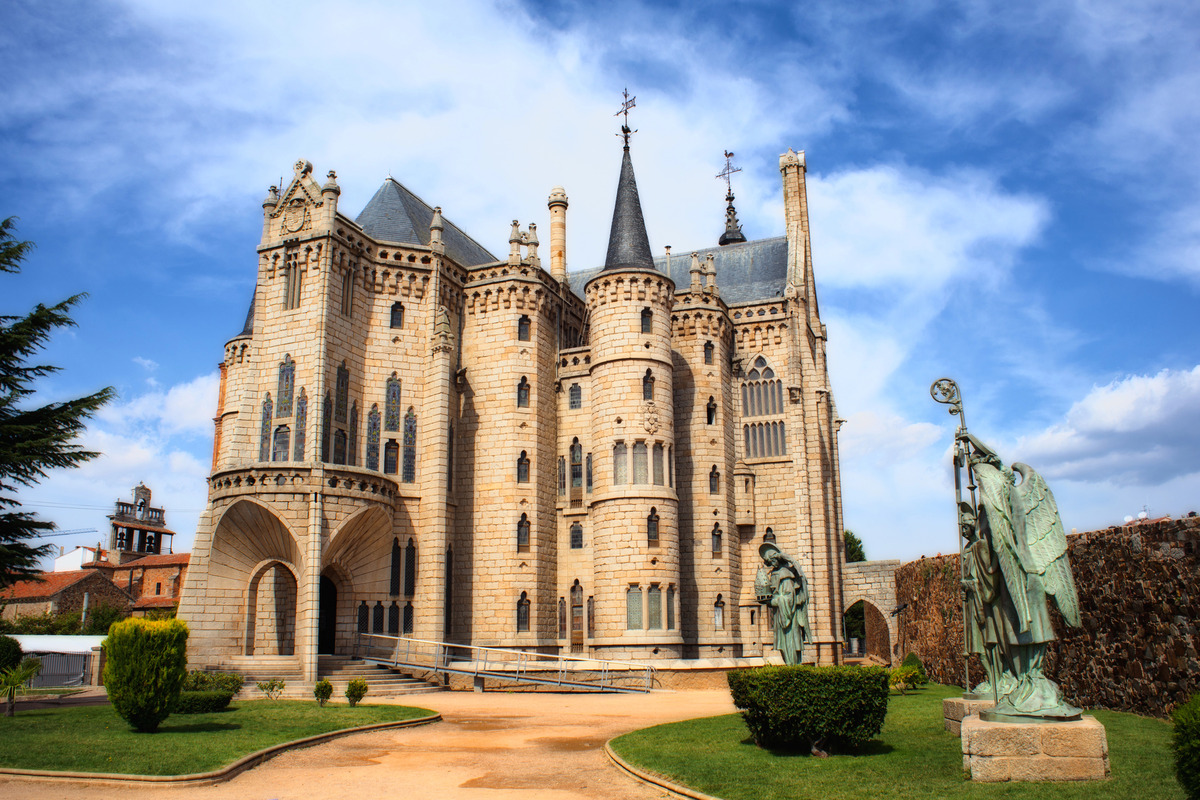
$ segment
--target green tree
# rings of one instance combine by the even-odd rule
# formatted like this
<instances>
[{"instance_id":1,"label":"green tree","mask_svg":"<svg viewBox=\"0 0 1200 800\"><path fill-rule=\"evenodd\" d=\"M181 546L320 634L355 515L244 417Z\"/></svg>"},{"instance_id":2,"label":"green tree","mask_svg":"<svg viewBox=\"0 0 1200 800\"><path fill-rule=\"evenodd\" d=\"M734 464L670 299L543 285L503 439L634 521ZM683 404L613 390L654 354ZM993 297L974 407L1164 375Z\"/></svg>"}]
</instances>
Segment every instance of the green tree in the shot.
<instances>
[{"instance_id":1,"label":"green tree","mask_svg":"<svg viewBox=\"0 0 1200 800\"><path fill-rule=\"evenodd\" d=\"M75 440L84 429L86 420L115 394L111 387L78 399L29 407L36 379L58 371L58 366L28 364L29 359L42 349L56 329L75 325L68 312L87 295L76 294L51 307L39 304L25 316L0 315L0 589L20 580L36 577L40 559L49 553L52 545L29 542L55 528L55 524L23 510L13 494L21 486L34 486L50 469L75 467L99 454L78 447ZM0 272L18 274L34 243L15 239L14 217L0 221Z\"/></svg>"},{"instance_id":2,"label":"green tree","mask_svg":"<svg viewBox=\"0 0 1200 800\"><path fill-rule=\"evenodd\" d=\"M863 546L861 541L851 529L844 529L845 556L845 562L850 563L866 561L867 560Z\"/></svg>"},{"instance_id":3,"label":"green tree","mask_svg":"<svg viewBox=\"0 0 1200 800\"><path fill-rule=\"evenodd\" d=\"M5 702L4 716L9 717L14 716L16 693L24 689L25 684L41 672L42 666L40 661L31 658L23 660L20 665L0 670L0 693L4 694Z\"/></svg>"}]
</instances>

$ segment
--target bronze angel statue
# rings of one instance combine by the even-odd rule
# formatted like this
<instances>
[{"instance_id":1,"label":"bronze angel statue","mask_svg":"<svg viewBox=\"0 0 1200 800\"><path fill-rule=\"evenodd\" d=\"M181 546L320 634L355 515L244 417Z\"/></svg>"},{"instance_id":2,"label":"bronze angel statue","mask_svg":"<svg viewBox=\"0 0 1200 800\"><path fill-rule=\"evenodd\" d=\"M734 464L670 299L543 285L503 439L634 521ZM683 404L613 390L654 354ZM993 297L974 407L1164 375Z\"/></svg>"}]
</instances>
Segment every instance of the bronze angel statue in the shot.
<instances>
[{"instance_id":1,"label":"bronze angel statue","mask_svg":"<svg viewBox=\"0 0 1200 800\"><path fill-rule=\"evenodd\" d=\"M1079 602L1068 558L1065 533L1054 497L1040 474L1023 462L1006 469L993 451L962 428L958 435L979 491L976 509L963 502L960 517L967 545L964 552L968 651L980 653L988 674L986 692L996 699L996 708L985 716L993 719L1036 718L1062 720L1079 718L1080 710L1063 701L1058 686L1042 673L1047 644L1055 639L1049 611L1051 598L1070 627L1080 626Z\"/></svg>"}]
</instances>

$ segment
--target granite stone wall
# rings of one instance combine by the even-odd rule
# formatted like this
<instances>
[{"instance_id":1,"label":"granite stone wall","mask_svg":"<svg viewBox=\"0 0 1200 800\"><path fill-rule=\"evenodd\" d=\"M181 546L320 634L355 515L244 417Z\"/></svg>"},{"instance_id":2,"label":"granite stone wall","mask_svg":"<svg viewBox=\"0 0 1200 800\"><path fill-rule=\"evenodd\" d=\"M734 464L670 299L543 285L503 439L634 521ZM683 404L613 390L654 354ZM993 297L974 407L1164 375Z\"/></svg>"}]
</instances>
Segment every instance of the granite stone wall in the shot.
<instances>
[{"instance_id":1,"label":"granite stone wall","mask_svg":"<svg viewBox=\"0 0 1200 800\"><path fill-rule=\"evenodd\" d=\"M1162 717L1200 688L1200 518L1195 517L1068 535L1068 550L1080 599L1083 626L1069 630L1055 608L1051 610L1060 639L1048 648L1046 674L1060 684L1068 700L1082 707L1121 710ZM943 684L963 685L961 593L959 589L959 557L953 555L922 559L903 565L896 573L896 603L908 605L900 615L900 652L916 652L932 679ZM977 656L970 663L971 683L981 680L984 672Z\"/></svg>"}]
</instances>

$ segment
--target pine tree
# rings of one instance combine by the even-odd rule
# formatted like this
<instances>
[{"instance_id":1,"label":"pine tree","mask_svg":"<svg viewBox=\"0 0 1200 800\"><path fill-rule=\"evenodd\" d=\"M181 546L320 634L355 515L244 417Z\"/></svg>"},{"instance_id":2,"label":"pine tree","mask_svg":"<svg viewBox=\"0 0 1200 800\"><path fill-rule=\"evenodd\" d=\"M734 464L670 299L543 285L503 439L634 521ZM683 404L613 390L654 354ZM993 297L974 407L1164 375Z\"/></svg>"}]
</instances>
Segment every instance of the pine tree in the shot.
<instances>
[{"instance_id":1,"label":"pine tree","mask_svg":"<svg viewBox=\"0 0 1200 800\"><path fill-rule=\"evenodd\" d=\"M852 563L866 561L865 552L861 541L853 531L849 529L844 529L845 555L845 559L846 563Z\"/></svg>"},{"instance_id":2,"label":"pine tree","mask_svg":"<svg viewBox=\"0 0 1200 800\"><path fill-rule=\"evenodd\" d=\"M51 551L51 544L35 545L29 541L55 528L55 524L23 510L14 494L20 486L33 486L51 469L75 467L99 454L81 449L75 442L87 419L116 393L111 387L78 399L29 408L35 379L59 371L59 367L27 364L28 360L43 347L56 329L75 325L68 312L87 295L79 293L49 308L40 303L26 316L0 315L0 588L37 575L39 560ZM14 217L0 221L0 272L17 274L34 243L14 238Z\"/></svg>"}]
</instances>

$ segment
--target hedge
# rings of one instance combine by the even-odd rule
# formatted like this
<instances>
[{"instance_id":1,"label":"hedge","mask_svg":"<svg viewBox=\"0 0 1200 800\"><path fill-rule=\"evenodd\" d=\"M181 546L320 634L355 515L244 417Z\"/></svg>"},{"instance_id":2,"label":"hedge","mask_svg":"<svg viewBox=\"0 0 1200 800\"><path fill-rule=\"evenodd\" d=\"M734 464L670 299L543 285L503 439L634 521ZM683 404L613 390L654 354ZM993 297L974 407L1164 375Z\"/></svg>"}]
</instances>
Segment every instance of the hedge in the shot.
<instances>
[{"instance_id":1,"label":"hedge","mask_svg":"<svg viewBox=\"0 0 1200 800\"><path fill-rule=\"evenodd\" d=\"M1189 800L1200 800L1200 693L1196 693L1187 703L1177 707L1171 716L1174 724L1172 746L1174 752L1177 778Z\"/></svg>"},{"instance_id":2,"label":"hedge","mask_svg":"<svg viewBox=\"0 0 1200 800\"><path fill-rule=\"evenodd\" d=\"M851 749L862 745L880 732L887 712L889 681L888 671L880 667L836 666L826 667L796 666L767 666L754 669L729 671L727 677L734 703L743 713L743 717L756 743L762 747L793 749Z\"/></svg>"},{"instance_id":3,"label":"hedge","mask_svg":"<svg viewBox=\"0 0 1200 800\"><path fill-rule=\"evenodd\" d=\"M244 681L243 676L237 673L224 673L201 670L192 670L186 676L182 685L182 691L188 692L217 690L235 695L242 688Z\"/></svg>"},{"instance_id":4,"label":"hedge","mask_svg":"<svg viewBox=\"0 0 1200 800\"><path fill-rule=\"evenodd\" d=\"M225 709L231 701L233 696L232 692L217 690L203 690L199 691L181 691L175 703L172 707L172 713L187 714L214 713Z\"/></svg>"},{"instance_id":5,"label":"hedge","mask_svg":"<svg viewBox=\"0 0 1200 800\"><path fill-rule=\"evenodd\" d=\"M154 620L132 617L112 625L103 643L106 660L104 682L110 700L117 713L139 731L152 733L170 713L177 699L186 675L186 644L188 636L187 626L180 620Z\"/></svg>"},{"instance_id":6,"label":"hedge","mask_svg":"<svg viewBox=\"0 0 1200 800\"><path fill-rule=\"evenodd\" d=\"M10 636L0 635L0 670L18 667L22 661L23 651L18 641Z\"/></svg>"}]
</instances>

